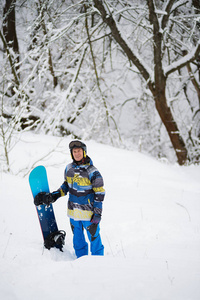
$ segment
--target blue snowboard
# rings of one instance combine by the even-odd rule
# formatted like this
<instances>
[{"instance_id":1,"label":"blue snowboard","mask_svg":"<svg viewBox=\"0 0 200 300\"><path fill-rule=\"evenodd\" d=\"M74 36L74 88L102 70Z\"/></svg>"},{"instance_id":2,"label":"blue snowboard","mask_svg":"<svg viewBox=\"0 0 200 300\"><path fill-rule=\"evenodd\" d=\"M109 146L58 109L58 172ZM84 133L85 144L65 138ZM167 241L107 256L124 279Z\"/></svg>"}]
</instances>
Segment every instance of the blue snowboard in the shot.
<instances>
[{"instance_id":1,"label":"blue snowboard","mask_svg":"<svg viewBox=\"0 0 200 300\"><path fill-rule=\"evenodd\" d=\"M40 205L36 207L43 236L44 240L45 242L45 240L50 234L58 231L58 229L54 213L52 203L48 206L44 205ZM44 166L38 166L32 170L29 176L29 181L30 187L33 195L33 199L39 192L49 192L49 188L46 170Z\"/></svg>"}]
</instances>

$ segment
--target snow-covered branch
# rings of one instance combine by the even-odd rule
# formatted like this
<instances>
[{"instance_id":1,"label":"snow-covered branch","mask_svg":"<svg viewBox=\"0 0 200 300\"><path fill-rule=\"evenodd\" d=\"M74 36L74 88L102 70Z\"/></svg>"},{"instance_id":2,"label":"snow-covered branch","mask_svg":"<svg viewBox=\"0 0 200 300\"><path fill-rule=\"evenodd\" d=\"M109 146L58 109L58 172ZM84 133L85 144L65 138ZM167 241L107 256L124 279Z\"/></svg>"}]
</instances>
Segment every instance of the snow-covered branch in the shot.
<instances>
[{"instance_id":1,"label":"snow-covered branch","mask_svg":"<svg viewBox=\"0 0 200 300\"><path fill-rule=\"evenodd\" d=\"M165 14L162 15L161 26L162 30L163 29L165 28L169 18L171 9L173 5L176 0L168 0L167 2L166 0L165 9L164 7Z\"/></svg>"},{"instance_id":2,"label":"snow-covered branch","mask_svg":"<svg viewBox=\"0 0 200 300\"><path fill-rule=\"evenodd\" d=\"M127 42L122 36L112 15L108 13L107 12L102 2L102 1L97 0L93 0L94 4L96 8L101 16L103 20L109 27L115 40L119 44L130 61L135 65L142 75L145 80L147 81L149 86L153 89L152 83L150 78L151 78L149 73L139 58L133 52Z\"/></svg>"},{"instance_id":3,"label":"snow-covered branch","mask_svg":"<svg viewBox=\"0 0 200 300\"><path fill-rule=\"evenodd\" d=\"M185 66L189 63L197 59L198 56L200 52L200 42L199 42L192 52L186 55L177 61L164 68L164 72L166 77L170 74L178 70L179 70Z\"/></svg>"}]
</instances>

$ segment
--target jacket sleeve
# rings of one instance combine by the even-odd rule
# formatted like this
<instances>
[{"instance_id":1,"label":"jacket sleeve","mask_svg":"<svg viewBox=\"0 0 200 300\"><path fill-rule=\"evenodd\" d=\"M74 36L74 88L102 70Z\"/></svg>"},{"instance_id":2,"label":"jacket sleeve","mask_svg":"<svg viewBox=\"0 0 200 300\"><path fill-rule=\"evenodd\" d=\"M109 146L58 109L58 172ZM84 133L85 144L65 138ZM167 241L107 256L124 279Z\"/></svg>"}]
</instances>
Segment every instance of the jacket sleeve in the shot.
<instances>
[{"instance_id":1,"label":"jacket sleeve","mask_svg":"<svg viewBox=\"0 0 200 300\"><path fill-rule=\"evenodd\" d=\"M68 193L69 189L68 184L66 178L67 171L67 167L66 167L64 175L65 180L58 190L53 192L52 195L54 199L55 197L55 200L62 196L64 196Z\"/></svg>"},{"instance_id":2,"label":"jacket sleeve","mask_svg":"<svg viewBox=\"0 0 200 300\"><path fill-rule=\"evenodd\" d=\"M68 193L69 189L67 181L65 180L59 189L61 196L64 196Z\"/></svg>"},{"instance_id":3,"label":"jacket sleeve","mask_svg":"<svg viewBox=\"0 0 200 300\"><path fill-rule=\"evenodd\" d=\"M67 173L68 165L65 170L64 175L65 180L59 189L61 196L65 196L68 192L69 191L69 187L67 181Z\"/></svg>"},{"instance_id":4,"label":"jacket sleeve","mask_svg":"<svg viewBox=\"0 0 200 300\"><path fill-rule=\"evenodd\" d=\"M93 167L90 174L89 178L91 182L94 193L94 213L102 215L102 213L103 201L105 196L105 192L103 178L98 170L93 166Z\"/></svg>"}]
</instances>

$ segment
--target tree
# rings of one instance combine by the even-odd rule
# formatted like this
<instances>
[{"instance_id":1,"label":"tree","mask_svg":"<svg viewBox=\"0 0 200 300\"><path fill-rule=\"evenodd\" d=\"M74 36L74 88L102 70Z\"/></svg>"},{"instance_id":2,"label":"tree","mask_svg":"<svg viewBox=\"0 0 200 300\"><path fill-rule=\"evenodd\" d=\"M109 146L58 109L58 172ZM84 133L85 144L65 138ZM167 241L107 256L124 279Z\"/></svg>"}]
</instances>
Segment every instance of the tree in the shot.
<instances>
[{"instance_id":1,"label":"tree","mask_svg":"<svg viewBox=\"0 0 200 300\"><path fill-rule=\"evenodd\" d=\"M110 1L46 0L12 2L16 16L16 29L19 38L20 54L20 61L16 61L16 53L6 38L7 33L0 29L0 97L3 105L1 110L3 127L2 138L10 124L20 130L31 128L40 132L58 135L72 135L78 138L91 139L133 149L138 143L139 149L159 158L174 160L174 148L179 163L184 164L187 159L200 156L198 120L200 115L199 98L198 58L199 46L199 25L198 1L150 1L114 0ZM1 0L0 13L3 15L7 1ZM195 2L195 6L190 5Z\"/></svg>"},{"instance_id":2,"label":"tree","mask_svg":"<svg viewBox=\"0 0 200 300\"><path fill-rule=\"evenodd\" d=\"M129 59L137 68L144 79L147 83L148 87L152 94L154 99L157 111L167 131L176 154L179 164L182 165L189 159L186 146L177 124L174 118L170 107L169 107L166 95L166 86L169 75L179 70L185 66L190 62L196 60L200 51L200 43L198 43L191 53L182 58L182 57L172 64L166 67L165 68L163 57L164 59L163 50L164 52L166 31L168 31L168 27L170 22L170 18L182 3L182 1L169 0L162 5L162 11L158 11L153 0L148 0L147 5L149 14L148 19L149 22L152 27L148 26L148 30L152 31L153 37L153 51L152 55L154 59L154 68L153 72L154 74L153 79L147 67L145 64L129 46L117 26L117 23L112 13L113 7L111 8L106 1L94 0L94 6L102 17L104 23L108 25L115 40L120 46ZM126 1L126 6L124 10L128 8L131 9L131 5Z\"/></svg>"}]
</instances>

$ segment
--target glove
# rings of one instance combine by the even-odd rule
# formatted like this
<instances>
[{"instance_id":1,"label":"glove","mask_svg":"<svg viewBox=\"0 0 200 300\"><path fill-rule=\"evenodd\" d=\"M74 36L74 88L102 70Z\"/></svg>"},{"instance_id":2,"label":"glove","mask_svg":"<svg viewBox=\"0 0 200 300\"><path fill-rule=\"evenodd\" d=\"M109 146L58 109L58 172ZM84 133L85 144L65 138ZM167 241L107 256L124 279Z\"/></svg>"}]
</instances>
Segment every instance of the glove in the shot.
<instances>
[{"instance_id":1,"label":"glove","mask_svg":"<svg viewBox=\"0 0 200 300\"><path fill-rule=\"evenodd\" d=\"M45 205L49 206L50 204L54 202L54 201L53 197L51 193L41 192L37 194L34 199L34 203L36 206L41 205Z\"/></svg>"},{"instance_id":2,"label":"glove","mask_svg":"<svg viewBox=\"0 0 200 300\"><path fill-rule=\"evenodd\" d=\"M99 223L101 220L101 215L99 214L93 214L92 218L91 219L91 223L95 224L99 224Z\"/></svg>"},{"instance_id":3,"label":"glove","mask_svg":"<svg viewBox=\"0 0 200 300\"><path fill-rule=\"evenodd\" d=\"M61 193L58 189L58 191L55 191L51 193L41 192L36 195L34 199L34 203L36 206L41 205L45 205L49 206L50 204L54 202L60 197L61 197Z\"/></svg>"},{"instance_id":4,"label":"glove","mask_svg":"<svg viewBox=\"0 0 200 300\"><path fill-rule=\"evenodd\" d=\"M87 227L87 229L90 233L92 237L93 239L94 237L94 236L97 230L98 225L101 219L101 215L99 214L93 214L90 222L93 223Z\"/></svg>"}]
</instances>

